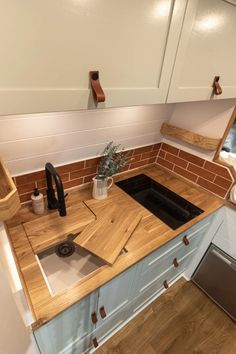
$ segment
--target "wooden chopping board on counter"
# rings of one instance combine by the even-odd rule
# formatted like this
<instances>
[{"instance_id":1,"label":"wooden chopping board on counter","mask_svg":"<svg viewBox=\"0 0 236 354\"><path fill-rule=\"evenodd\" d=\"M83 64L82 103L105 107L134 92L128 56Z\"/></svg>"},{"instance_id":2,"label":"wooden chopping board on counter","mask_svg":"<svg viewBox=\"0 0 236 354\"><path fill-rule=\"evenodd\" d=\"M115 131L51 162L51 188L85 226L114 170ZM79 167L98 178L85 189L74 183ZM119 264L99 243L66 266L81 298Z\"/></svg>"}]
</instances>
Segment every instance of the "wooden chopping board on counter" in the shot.
<instances>
[{"instance_id":1,"label":"wooden chopping board on counter","mask_svg":"<svg viewBox=\"0 0 236 354\"><path fill-rule=\"evenodd\" d=\"M107 205L97 215L97 219L86 226L82 232L75 238L73 242L97 256L110 265L114 264L119 255L127 242L142 219L142 213L132 210L128 210L121 205Z\"/></svg>"},{"instance_id":2,"label":"wooden chopping board on counter","mask_svg":"<svg viewBox=\"0 0 236 354\"><path fill-rule=\"evenodd\" d=\"M82 201L74 205L67 208L67 217L60 217L57 211L52 212L35 220L30 221L23 224L24 229L33 249L36 254L50 247L56 243L66 240L68 235L82 231L84 227L95 220L95 216L90 210Z\"/></svg>"}]
</instances>

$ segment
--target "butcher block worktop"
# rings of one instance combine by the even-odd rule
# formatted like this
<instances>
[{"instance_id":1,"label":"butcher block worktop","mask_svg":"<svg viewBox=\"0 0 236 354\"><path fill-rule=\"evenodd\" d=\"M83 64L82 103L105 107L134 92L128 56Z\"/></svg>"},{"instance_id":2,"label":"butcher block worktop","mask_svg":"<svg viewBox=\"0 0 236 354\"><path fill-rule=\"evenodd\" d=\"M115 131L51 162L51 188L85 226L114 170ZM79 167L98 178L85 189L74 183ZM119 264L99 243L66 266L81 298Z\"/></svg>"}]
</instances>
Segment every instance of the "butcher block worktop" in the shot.
<instances>
[{"instance_id":1,"label":"butcher block worktop","mask_svg":"<svg viewBox=\"0 0 236 354\"><path fill-rule=\"evenodd\" d=\"M206 192L191 185L157 166L151 166L131 172L125 173L118 177L119 180L142 173L147 175L205 211L174 231L119 188L114 185L109 192L109 198L99 201L91 198L91 188L70 191L66 201L68 216L61 218L56 211L50 212L46 211L43 216L34 215L29 205L22 207L15 217L6 222L9 237L15 256L22 283L35 319L33 329L45 323L61 312L93 291L152 252L216 210L223 205L223 201ZM35 256L39 252L66 239L68 234L73 233L78 234L90 223L96 219L96 215L102 212L107 206L120 205L128 210L135 210L142 215L142 219L132 234L125 246L125 253L121 254L112 266L105 264L75 284L71 288L52 296L49 291Z\"/></svg>"}]
</instances>

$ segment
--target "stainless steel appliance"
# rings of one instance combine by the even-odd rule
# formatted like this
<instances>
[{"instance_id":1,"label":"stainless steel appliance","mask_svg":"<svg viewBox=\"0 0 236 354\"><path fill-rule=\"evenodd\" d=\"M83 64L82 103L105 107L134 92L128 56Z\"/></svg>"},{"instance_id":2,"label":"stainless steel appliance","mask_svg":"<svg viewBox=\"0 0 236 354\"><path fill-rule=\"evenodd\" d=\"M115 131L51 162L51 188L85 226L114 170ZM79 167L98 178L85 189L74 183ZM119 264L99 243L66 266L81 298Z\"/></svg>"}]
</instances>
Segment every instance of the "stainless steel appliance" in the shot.
<instances>
[{"instance_id":1,"label":"stainless steel appliance","mask_svg":"<svg viewBox=\"0 0 236 354\"><path fill-rule=\"evenodd\" d=\"M214 245L212 243L208 250L194 274L191 280L199 287L217 304L236 322L236 261Z\"/></svg>"}]
</instances>

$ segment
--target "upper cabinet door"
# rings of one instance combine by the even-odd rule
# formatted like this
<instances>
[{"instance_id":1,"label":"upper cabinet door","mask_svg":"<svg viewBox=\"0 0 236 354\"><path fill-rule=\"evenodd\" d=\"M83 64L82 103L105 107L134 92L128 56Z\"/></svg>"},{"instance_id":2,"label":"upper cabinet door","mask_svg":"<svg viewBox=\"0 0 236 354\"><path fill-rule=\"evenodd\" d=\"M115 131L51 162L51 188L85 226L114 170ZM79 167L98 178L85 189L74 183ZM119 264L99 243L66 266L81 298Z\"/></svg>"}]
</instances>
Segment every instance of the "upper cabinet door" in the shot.
<instances>
[{"instance_id":1,"label":"upper cabinet door","mask_svg":"<svg viewBox=\"0 0 236 354\"><path fill-rule=\"evenodd\" d=\"M231 0L227 1L221 0L189 0L188 4L173 73L167 102L190 101L217 99L222 99L236 97L236 66L235 62L236 54L236 0ZM222 95L212 95L213 90L212 86L215 76L220 76L219 82L222 89Z\"/></svg>"},{"instance_id":2,"label":"upper cabinet door","mask_svg":"<svg viewBox=\"0 0 236 354\"><path fill-rule=\"evenodd\" d=\"M98 107L111 107L161 103L165 102L187 0L82 0L2 0L0 15L0 39L1 45L0 68L0 114L28 113L37 112L86 109L95 108L89 82L89 71L98 70L101 84L107 100Z\"/></svg>"}]
</instances>

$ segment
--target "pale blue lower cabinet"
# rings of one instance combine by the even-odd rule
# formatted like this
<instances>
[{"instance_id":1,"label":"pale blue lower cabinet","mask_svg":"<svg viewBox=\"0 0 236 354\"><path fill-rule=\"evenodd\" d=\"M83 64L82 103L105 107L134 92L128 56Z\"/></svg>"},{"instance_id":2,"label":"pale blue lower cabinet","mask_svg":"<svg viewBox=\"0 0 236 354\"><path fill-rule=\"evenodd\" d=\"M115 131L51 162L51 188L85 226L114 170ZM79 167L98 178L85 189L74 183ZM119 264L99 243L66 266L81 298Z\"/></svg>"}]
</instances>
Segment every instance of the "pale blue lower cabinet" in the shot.
<instances>
[{"instance_id":1,"label":"pale blue lower cabinet","mask_svg":"<svg viewBox=\"0 0 236 354\"><path fill-rule=\"evenodd\" d=\"M46 324L35 331L35 337L42 354L80 354L89 352L93 347L94 339L99 344L103 341L126 321L155 298L165 289L164 282L169 285L175 281L178 277L184 273L198 252L199 247L206 250L211 240L208 233L214 216L209 216L184 232L171 241L152 253L136 264L107 283L91 294L56 317ZM96 312L98 320L95 326L91 320L91 313ZM208 232L207 242L203 240ZM187 238L187 243L182 239Z\"/></svg>"},{"instance_id":2,"label":"pale blue lower cabinet","mask_svg":"<svg viewBox=\"0 0 236 354\"><path fill-rule=\"evenodd\" d=\"M34 333L41 354L67 354L82 353L77 347L81 346L81 339L86 338L94 331L95 327L91 319L91 315L97 308L97 292L95 292L83 299L66 310L38 329Z\"/></svg>"},{"instance_id":3,"label":"pale blue lower cabinet","mask_svg":"<svg viewBox=\"0 0 236 354\"><path fill-rule=\"evenodd\" d=\"M113 279L100 288L98 292L98 318L97 327L103 326L105 322L109 321L109 320L114 314L118 312L132 299L133 295L133 288L136 281L136 273L137 265L135 265L130 268ZM106 317L102 318L103 313L101 310L103 307L105 311Z\"/></svg>"},{"instance_id":4,"label":"pale blue lower cabinet","mask_svg":"<svg viewBox=\"0 0 236 354\"><path fill-rule=\"evenodd\" d=\"M133 296L134 283L136 282L136 273L137 265L134 265L129 269L110 281L99 289L98 296L98 321L96 325L96 330L94 334L98 341L98 342L102 340L118 327L124 320L124 316L123 311L127 304L132 300Z\"/></svg>"}]
</instances>

